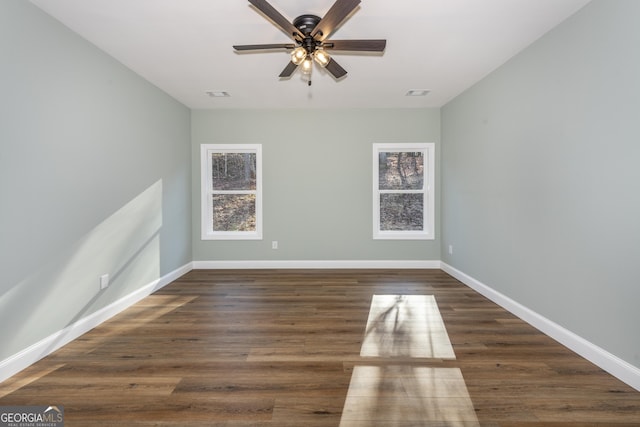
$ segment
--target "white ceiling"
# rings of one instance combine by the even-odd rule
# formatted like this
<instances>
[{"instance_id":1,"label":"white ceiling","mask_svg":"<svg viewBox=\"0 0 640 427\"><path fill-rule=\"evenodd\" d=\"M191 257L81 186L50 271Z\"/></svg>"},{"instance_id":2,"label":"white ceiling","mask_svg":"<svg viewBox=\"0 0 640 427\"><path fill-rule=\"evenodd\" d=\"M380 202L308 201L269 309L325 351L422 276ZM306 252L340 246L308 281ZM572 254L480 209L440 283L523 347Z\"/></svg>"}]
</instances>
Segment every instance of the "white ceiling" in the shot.
<instances>
[{"instance_id":1,"label":"white ceiling","mask_svg":"<svg viewBox=\"0 0 640 427\"><path fill-rule=\"evenodd\" d=\"M364 0L352 15L331 37L335 39L387 39L387 47L383 54L334 53L333 57L348 71L347 77L337 81L323 69L314 68L311 87L306 85L299 70L289 79L277 78L290 59L287 51L271 51L256 53L235 53L231 46L236 44L287 43L291 40L245 0L31 0L34 4L188 107L195 109L225 108L440 107L495 69L586 4L590 0ZM335 0L268 0L280 13L291 20L302 14L311 13L322 17ZM406 92L414 89L430 90L426 97L406 97ZM212 98L206 91L227 91L230 98Z\"/></svg>"}]
</instances>

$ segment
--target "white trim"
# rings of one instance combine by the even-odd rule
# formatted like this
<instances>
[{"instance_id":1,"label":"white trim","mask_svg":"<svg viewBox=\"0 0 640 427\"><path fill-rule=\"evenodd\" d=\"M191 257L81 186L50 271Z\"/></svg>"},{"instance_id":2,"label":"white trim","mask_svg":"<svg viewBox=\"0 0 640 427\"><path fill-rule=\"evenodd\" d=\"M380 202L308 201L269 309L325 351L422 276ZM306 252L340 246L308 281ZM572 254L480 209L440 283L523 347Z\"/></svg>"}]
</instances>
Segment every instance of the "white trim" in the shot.
<instances>
[{"instance_id":1,"label":"white trim","mask_svg":"<svg viewBox=\"0 0 640 427\"><path fill-rule=\"evenodd\" d=\"M89 331L119 313L180 277L193 269L193 263L190 262L175 270L114 302L90 315L83 318L6 359L0 362L0 382L9 378Z\"/></svg>"},{"instance_id":2,"label":"white trim","mask_svg":"<svg viewBox=\"0 0 640 427\"><path fill-rule=\"evenodd\" d=\"M373 143L372 159L373 179L372 187L373 191L373 239L378 240L435 240L435 143ZM379 156L381 152L399 152L423 152L424 168L424 188L417 190L379 190ZM424 198L423 221L423 230L384 231L380 229L380 201L382 193L409 193L422 194Z\"/></svg>"},{"instance_id":3,"label":"white trim","mask_svg":"<svg viewBox=\"0 0 640 427\"><path fill-rule=\"evenodd\" d=\"M334 269L386 268L409 269L441 269L518 317L640 392L640 368L634 366L526 307L459 270L439 260L389 260L385 261L365 260L342 261L338 260L320 261L290 260L292 261L195 261L188 263L111 304L38 342L0 362L0 383L43 358L151 294L194 269Z\"/></svg>"},{"instance_id":4,"label":"white trim","mask_svg":"<svg viewBox=\"0 0 640 427\"><path fill-rule=\"evenodd\" d=\"M193 261L193 269L373 269L378 268L401 269L440 269L441 263L439 260L364 260L328 260L324 261L312 260L285 260L281 261L264 260L260 261Z\"/></svg>"},{"instance_id":5,"label":"white trim","mask_svg":"<svg viewBox=\"0 0 640 427\"><path fill-rule=\"evenodd\" d=\"M201 144L201 179L201 240L262 240L262 144ZM253 231L218 231L212 230L212 223L213 213L210 198L213 193L212 182L210 176L212 167L210 153L256 153L256 189L249 191L230 191L229 194L255 194L256 224L256 229Z\"/></svg>"},{"instance_id":6,"label":"white trim","mask_svg":"<svg viewBox=\"0 0 640 427\"><path fill-rule=\"evenodd\" d=\"M468 275L441 261L441 267L444 271L528 323L542 332L637 390L640 391L640 368L634 366L550 320L526 307Z\"/></svg>"}]
</instances>

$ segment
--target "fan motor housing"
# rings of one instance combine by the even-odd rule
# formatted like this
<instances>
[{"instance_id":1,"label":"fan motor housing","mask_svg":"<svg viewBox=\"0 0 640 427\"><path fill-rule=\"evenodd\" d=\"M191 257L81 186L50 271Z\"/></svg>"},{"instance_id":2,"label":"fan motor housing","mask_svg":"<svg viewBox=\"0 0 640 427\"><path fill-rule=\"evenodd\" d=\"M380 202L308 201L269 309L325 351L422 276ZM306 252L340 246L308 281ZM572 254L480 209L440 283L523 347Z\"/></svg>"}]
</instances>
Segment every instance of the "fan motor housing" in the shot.
<instances>
[{"instance_id":1,"label":"fan motor housing","mask_svg":"<svg viewBox=\"0 0 640 427\"><path fill-rule=\"evenodd\" d=\"M313 30L321 20L321 18L315 15L309 14L304 14L294 19L293 24L300 32L306 36L309 36Z\"/></svg>"}]
</instances>

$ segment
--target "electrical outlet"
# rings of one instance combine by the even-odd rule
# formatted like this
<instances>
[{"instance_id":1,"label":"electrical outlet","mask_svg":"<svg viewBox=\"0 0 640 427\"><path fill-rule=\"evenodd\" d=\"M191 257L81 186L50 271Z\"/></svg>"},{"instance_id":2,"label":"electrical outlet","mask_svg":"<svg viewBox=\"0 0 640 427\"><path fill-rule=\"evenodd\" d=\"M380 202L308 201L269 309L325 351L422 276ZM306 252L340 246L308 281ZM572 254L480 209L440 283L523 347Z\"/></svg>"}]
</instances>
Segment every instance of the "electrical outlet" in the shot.
<instances>
[{"instance_id":1,"label":"electrical outlet","mask_svg":"<svg viewBox=\"0 0 640 427\"><path fill-rule=\"evenodd\" d=\"M451 256L453 253L453 245L449 245L448 251Z\"/></svg>"},{"instance_id":2,"label":"electrical outlet","mask_svg":"<svg viewBox=\"0 0 640 427\"><path fill-rule=\"evenodd\" d=\"M106 289L109 285L109 274L105 274L101 276L100 277L100 288L101 290Z\"/></svg>"},{"instance_id":3,"label":"electrical outlet","mask_svg":"<svg viewBox=\"0 0 640 427\"><path fill-rule=\"evenodd\" d=\"M278 241L272 241L272 249L278 249Z\"/></svg>"}]
</instances>

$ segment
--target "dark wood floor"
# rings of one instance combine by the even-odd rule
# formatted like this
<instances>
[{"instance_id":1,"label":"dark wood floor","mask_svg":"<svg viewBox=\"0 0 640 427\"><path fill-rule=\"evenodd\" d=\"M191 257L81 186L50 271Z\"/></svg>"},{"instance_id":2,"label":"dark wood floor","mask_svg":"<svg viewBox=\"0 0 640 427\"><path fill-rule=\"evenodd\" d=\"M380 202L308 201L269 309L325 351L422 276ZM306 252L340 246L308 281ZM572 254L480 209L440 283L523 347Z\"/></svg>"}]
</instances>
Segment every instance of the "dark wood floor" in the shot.
<instances>
[{"instance_id":1,"label":"dark wood floor","mask_svg":"<svg viewBox=\"0 0 640 427\"><path fill-rule=\"evenodd\" d=\"M440 270L195 270L0 385L0 405L64 405L66 426L465 426L640 426L640 393L584 360ZM456 358L410 357L404 354L360 357L373 294L434 295Z\"/></svg>"}]
</instances>

